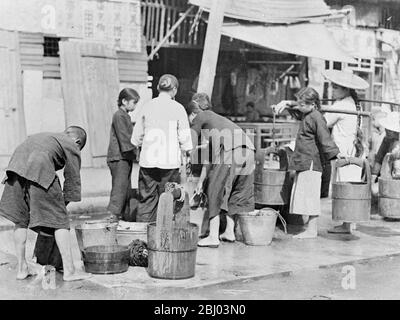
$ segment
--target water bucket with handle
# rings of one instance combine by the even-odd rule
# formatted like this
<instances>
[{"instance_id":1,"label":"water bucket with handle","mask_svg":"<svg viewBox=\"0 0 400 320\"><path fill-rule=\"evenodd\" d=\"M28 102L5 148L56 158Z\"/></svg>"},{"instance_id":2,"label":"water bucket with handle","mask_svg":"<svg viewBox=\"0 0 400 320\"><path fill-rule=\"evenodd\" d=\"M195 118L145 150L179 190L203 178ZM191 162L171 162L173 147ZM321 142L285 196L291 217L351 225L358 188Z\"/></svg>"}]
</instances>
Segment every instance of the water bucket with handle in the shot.
<instances>
[{"instance_id":1,"label":"water bucket with handle","mask_svg":"<svg viewBox=\"0 0 400 320\"><path fill-rule=\"evenodd\" d=\"M80 252L81 252L81 257L83 258L82 252L88 247L99 246L110 246L117 245L117 233L118 223L111 223L106 220L101 220L97 221L86 222L75 227L75 231Z\"/></svg>"},{"instance_id":2,"label":"water bucket with handle","mask_svg":"<svg viewBox=\"0 0 400 320\"><path fill-rule=\"evenodd\" d=\"M365 222L370 220L371 208L371 173L369 164L367 160L356 158L349 158L337 160L333 168L332 199L332 217L334 221L355 222ZM338 181L338 169L349 165L356 165L364 169L364 182L342 182Z\"/></svg>"},{"instance_id":3,"label":"water bucket with handle","mask_svg":"<svg viewBox=\"0 0 400 320\"><path fill-rule=\"evenodd\" d=\"M275 230L277 220L278 216L284 227L286 233L287 233L285 221L278 211L271 208L263 208L257 214L257 211L253 213L240 214L239 219L240 227L243 238L243 240L246 245L257 246L266 246L271 244Z\"/></svg>"},{"instance_id":4,"label":"water bucket with handle","mask_svg":"<svg viewBox=\"0 0 400 320\"><path fill-rule=\"evenodd\" d=\"M148 224L148 251L149 251L147 272L153 278L174 280L191 278L195 276L196 257L197 253L198 231L199 227L197 225L190 223L189 195L185 192L185 198L183 208L178 212L174 211L175 204L174 197L171 192L166 192L161 195L158 206L157 213L157 222Z\"/></svg>"},{"instance_id":5,"label":"water bucket with handle","mask_svg":"<svg viewBox=\"0 0 400 320\"><path fill-rule=\"evenodd\" d=\"M288 169L288 156L285 150L272 147L262 150L258 150L256 154L256 160L255 181L254 185L255 189L255 203L262 205L284 205L289 203L292 183ZM268 169L264 168L266 156L277 155L279 158L280 169Z\"/></svg>"},{"instance_id":6,"label":"water bucket with handle","mask_svg":"<svg viewBox=\"0 0 400 320\"><path fill-rule=\"evenodd\" d=\"M400 180L393 179L393 162L391 158L391 154L387 154L383 161L381 171L381 175L379 179L379 197L378 201L379 213L382 217L390 219L400 219Z\"/></svg>"}]
</instances>

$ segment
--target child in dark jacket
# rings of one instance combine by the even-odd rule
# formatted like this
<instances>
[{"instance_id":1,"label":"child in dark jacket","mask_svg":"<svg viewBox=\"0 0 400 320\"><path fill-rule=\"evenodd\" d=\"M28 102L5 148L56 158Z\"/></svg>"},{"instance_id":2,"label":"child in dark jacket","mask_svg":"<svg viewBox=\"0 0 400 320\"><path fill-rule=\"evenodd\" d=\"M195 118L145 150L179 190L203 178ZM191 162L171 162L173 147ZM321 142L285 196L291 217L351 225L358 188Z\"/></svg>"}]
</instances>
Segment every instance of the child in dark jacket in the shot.
<instances>
[{"instance_id":1,"label":"child in dark jacket","mask_svg":"<svg viewBox=\"0 0 400 320\"><path fill-rule=\"evenodd\" d=\"M21 144L15 150L6 169L6 176L3 182L5 186L0 202L0 215L15 224L14 237L17 259L17 280L23 280L36 273L26 261L26 254L27 232L28 228L40 234L44 233L53 235L62 258L63 280L68 281L82 280L87 279L90 275L81 272L75 268L71 251L70 234L70 222L67 208L68 202L81 202L81 180L80 176L81 160L81 150L85 147L87 136L85 130L79 127L71 126L62 133L41 133L30 136ZM62 188L56 172L63 169L65 181Z\"/></svg>"},{"instance_id":2,"label":"child in dark jacket","mask_svg":"<svg viewBox=\"0 0 400 320\"><path fill-rule=\"evenodd\" d=\"M309 217L307 226L305 231L293 237L299 239L317 238L317 221L320 214L320 197L322 168L321 159L324 155L328 161L340 157L338 148L332 139L325 120L320 111L320 102L319 95L313 88L304 88L298 92L296 96L298 106L288 109L291 114L294 110L301 121L296 140L296 144L289 169L297 171L291 197L290 209L290 213ZM288 101L283 101L275 107L275 113L280 113L291 105Z\"/></svg>"},{"instance_id":3,"label":"child in dark jacket","mask_svg":"<svg viewBox=\"0 0 400 320\"><path fill-rule=\"evenodd\" d=\"M126 88L119 94L118 105L119 109L114 113L110 134L110 141L108 150L107 163L110 169L112 178L112 187L108 209L113 220L120 220L125 214L129 214L130 208L131 180L132 167L136 154L136 147L131 143L131 139L133 131L133 125L129 113L134 111L136 106L140 99L139 94L134 90L130 88Z\"/></svg>"}]
</instances>

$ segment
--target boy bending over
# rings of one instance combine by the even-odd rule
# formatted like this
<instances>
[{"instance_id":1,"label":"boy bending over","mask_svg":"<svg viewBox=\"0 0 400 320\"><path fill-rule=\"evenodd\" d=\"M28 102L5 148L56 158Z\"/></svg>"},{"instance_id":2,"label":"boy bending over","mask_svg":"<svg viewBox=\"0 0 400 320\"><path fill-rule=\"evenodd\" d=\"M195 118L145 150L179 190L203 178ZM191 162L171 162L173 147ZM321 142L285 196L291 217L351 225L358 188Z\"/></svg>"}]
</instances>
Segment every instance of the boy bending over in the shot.
<instances>
[{"instance_id":1,"label":"boy bending over","mask_svg":"<svg viewBox=\"0 0 400 320\"><path fill-rule=\"evenodd\" d=\"M0 203L0 215L11 221L15 224L14 239L18 263L17 270L17 279L22 280L31 275L25 256L25 249L27 237L27 229L29 228L38 233L43 229L47 230L51 229L55 231L55 239L63 260L64 281L84 280L91 275L75 271L72 257L70 241L70 225L66 207L69 202L79 202L81 198L81 183L80 174L81 158L80 153L86 143L87 136L85 131L79 127L71 126L62 133L41 133L30 136L20 145L15 150L6 171L6 177L3 182L5 186ZM63 190L56 172L64 168L65 180Z\"/></svg>"}]
</instances>

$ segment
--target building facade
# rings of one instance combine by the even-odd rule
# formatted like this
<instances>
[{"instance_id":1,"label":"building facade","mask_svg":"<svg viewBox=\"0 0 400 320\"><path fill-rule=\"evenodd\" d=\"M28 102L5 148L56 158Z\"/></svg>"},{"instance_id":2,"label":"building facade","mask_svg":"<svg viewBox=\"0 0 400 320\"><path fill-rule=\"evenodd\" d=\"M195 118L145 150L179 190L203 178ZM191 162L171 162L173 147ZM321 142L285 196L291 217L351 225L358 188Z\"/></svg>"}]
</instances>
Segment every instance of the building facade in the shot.
<instances>
[{"instance_id":1,"label":"building facade","mask_svg":"<svg viewBox=\"0 0 400 320\"><path fill-rule=\"evenodd\" d=\"M82 155L82 163L84 167L101 167L106 165L106 157L112 114L116 109L119 90L124 87L131 87L139 91L143 102L151 98L151 93L148 88L148 71L146 45L142 32L141 3L137 0L122 1L70 0L2 0L0 6L0 72L1 76L0 125L2 137L0 144L0 167L5 167L15 146L28 135L45 131L63 131L67 125L80 125L88 131L89 141Z\"/></svg>"}]
</instances>

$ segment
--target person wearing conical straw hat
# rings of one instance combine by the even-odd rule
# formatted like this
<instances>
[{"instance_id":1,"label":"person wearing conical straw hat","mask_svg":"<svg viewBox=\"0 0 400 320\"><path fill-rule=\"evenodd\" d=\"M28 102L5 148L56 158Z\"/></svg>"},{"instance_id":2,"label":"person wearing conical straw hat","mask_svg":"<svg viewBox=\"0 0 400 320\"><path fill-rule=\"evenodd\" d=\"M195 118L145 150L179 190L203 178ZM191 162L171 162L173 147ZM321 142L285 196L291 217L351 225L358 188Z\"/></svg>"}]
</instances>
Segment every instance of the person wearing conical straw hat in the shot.
<instances>
[{"instance_id":1,"label":"person wearing conical straw hat","mask_svg":"<svg viewBox=\"0 0 400 320\"><path fill-rule=\"evenodd\" d=\"M339 148L341 154L347 157L362 157L364 154L363 138L361 128L361 116L351 115L340 113L326 113L325 117L327 121L328 128L332 129L332 137L334 141ZM332 105L332 109L355 111L361 111L361 107L359 101L356 90L366 90L370 85L362 78L350 72L337 70L327 70L323 72L323 76L332 83L334 104ZM362 169L354 164L338 169L338 180L343 181L350 181L355 182L361 180ZM355 224L344 221L342 225L333 228L327 231L330 233L339 233L350 234L355 228Z\"/></svg>"}]
</instances>

